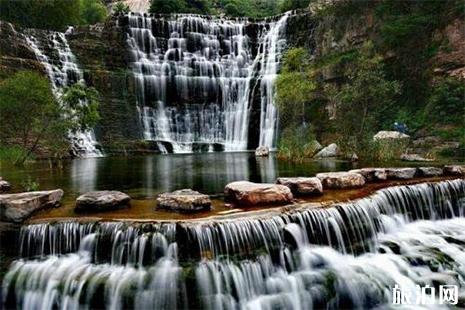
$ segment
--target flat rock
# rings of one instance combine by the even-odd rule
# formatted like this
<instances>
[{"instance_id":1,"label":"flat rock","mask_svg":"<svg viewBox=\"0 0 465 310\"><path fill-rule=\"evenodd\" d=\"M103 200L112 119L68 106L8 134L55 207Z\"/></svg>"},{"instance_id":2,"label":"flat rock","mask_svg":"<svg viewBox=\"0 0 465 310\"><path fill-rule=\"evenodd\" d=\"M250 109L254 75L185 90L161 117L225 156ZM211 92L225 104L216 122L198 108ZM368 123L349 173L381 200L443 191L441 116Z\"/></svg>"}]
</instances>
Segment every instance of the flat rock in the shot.
<instances>
[{"instance_id":1,"label":"flat rock","mask_svg":"<svg viewBox=\"0 0 465 310\"><path fill-rule=\"evenodd\" d=\"M465 175L465 166L457 165L446 165L445 167L444 165L443 171L445 175L461 176Z\"/></svg>"},{"instance_id":2,"label":"flat rock","mask_svg":"<svg viewBox=\"0 0 465 310\"><path fill-rule=\"evenodd\" d=\"M122 208L126 208L130 206L130 202L131 198L126 194L122 192L116 191L94 191L83 194L76 199L75 212L95 212L110 211Z\"/></svg>"},{"instance_id":3,"label":"flat rock","mask_svg":"<svg viewBox=\"0 0 465 310\"><path fill-rule=\"evenodd\" d=\"M421 176L428 177L439 176L443 175L443 170L442 168L434 167L419 167L418 169L417 167L418 173Z\"/></svg>"},{"instance_id":4,"label":"flat rock","mask_svg":"<svg viewBox=\"0 0 465 310\"><path fill-rule=\"evenodd\" d=\"M202 194L196 191L189 189L183 189L172 192L160 194L157 198L157 208L167 209L170 210L184 212L192 212L206 210L211 210L211 201L208 195Z\"/></svg>"},{"instance_id":5,"label":"flat rock","mask_svg":"<svg viewBox=\"0 0 465 310\"><path fill-rule=\"evenodd\" d=\"M0 195L0 218L2 221L19 223L30 217L34 212L42 209L54 207L58 207L63 196L63 190L59 189L55 189L57 190L27 192L21 193Z\"/></svg>"},{"instance_id":6,"label":"flat rock","mask_svg":"<svg viewBox=\"0 0 465 310\"><path fill-rule=\"evenodd\" d=\"M329 172L327 173L319 173L315 176L320 179L323 185L323 188L336 189L353 188L362 187L365 183L365 179L361 174L348 172Z\"/></svg>"},{"instance_id":7,"label":"flat rock","mask_svg":"<svg viewBox=\"0 0 465 310\"><path fill-rule=\"evenodd\" d=\"M396 131L380 131L373 136L373 140L377 141L378 140L384 140L389 139L387 140L404 139L409 139L410 137L409 135Z\"/></svg>"},{"instance_id":8,"label":"flat rock","mask_svg":"<svg viewBox=\"0 0 465 310\"><path fill-rule=\"evenodd\" d=\"M0 176L0 193L7 192L11 189L11 187L10 183L5 180L3 180Z\"/></svg>"},{"instance_id":9,"label":"flat rock","mask_svg":"<svg viewBox=\"0 0 465 310\"><path fill-rule=\"evenodd\" d=\"M388 179L413 179L416 173L416 168L386 168L387 175Z\"/></svg>"},{"instance_id":10,"label":"flat rock","mask_svg":"<svg viewBox=\"0 0 465 310\"><path fill-rule=\"evenodd\" d=\"M382 168L363 168L359 169L356 169L348 171L351 173L356 173L360 174L364 177L367 182L370 182L383 181L387 179L387 176L386 169Z\"/></svg>"},{"instance_id":11,"label":"flat rock","mask_svg":"<svg viewBox=\"0 0 465 310\"><path fill-rule=\"evenodd\" d=\"M264 146L259 146L261 147L257 147L255 151L255 156L260 157L264 157L269 156L270 151L268 147Z\"/></svg>"},{"instance_id":12,"label":"flat rock","mask_svg":"<svg viewBox=\"0 0 465 310\"><path fill-rule=\"evenodd\" d=\"M238 181L227 184L224 190L225 198L227 200L234 201L241 205L249 206L253 205L276 204L286 204L291 202L293 198L291 190L286 186L278 184L256 183L245 181Z\"/></svg>"},{"instance_id":13,"label":"flat rock","mask_svg":"<svg viewBox=\"0 0 465 310\"><path fill-rule=\"evenodd\" d=\"M401 160L404 161L420 162L424 162L435 161L432 159L428 159L423 157L418 154L402 154L400 157Z\"/></svg>"},{"instance_id":14,"label":"flat rock","mask_svg":"<svg viewBox=\"0 0 465 310\"><path fill-rule=\"evenodd\" d=\"M293 194L300 195L321 195L323 192L323 187L321 181L316 177L291 177L289 178L278 178L276 181L277 184L285 185L290 189Z\"/></svg>"},{"instance_id":15,"label":"flat rock","mask_svg":"<svg viewBox=\"0 0 465 310\"><path fill-rule=\"evenodd\" d=\"M333 143L329 145L320 150L314 157L317 158L325 158L336 157L338 154L338 148L337 144Z\"/></svg>"}]
</instances>

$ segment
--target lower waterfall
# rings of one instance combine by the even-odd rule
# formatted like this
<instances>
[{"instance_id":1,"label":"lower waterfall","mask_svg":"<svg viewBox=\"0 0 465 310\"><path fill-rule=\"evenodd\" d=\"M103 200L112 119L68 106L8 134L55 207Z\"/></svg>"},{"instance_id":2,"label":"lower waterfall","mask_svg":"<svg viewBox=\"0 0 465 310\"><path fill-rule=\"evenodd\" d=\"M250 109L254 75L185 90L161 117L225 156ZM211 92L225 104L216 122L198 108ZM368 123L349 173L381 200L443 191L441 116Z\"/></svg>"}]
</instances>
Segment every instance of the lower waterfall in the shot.
<instances>
[{"instance_id":1,"label":"lower waterfall","mask_svg":"<svg viewBox=\"0 0 465 310\"><path fill-rule=\"evenodd\" d=\"M52 90L57 100L60 100L64 87L69 86L75 83L84 83L83 74L77 64L76 59L70 48L64 33L59 32L47 31L45 34L45 40L42 41L35 37L33 33L27 35L26 39L29 45L34 52L37 58L42 64L46 70L49 79L52 86ZM100 157L104 155L98 146L93 129L85 131L80 131L68 134L74 154L80 157ZM58 54L54 56L47 56L47 51ZM57 59L52 59L54 57Z\"/></svg>"},{"instance_id":2,"label":"lower waterfall","mask_svg":"<svg viewBox=\"0 0 465 310\"><path fill-rule=\"evenodd\" d=\"M260 128L252 128L260 131L260 146L274 147L277 127L277 113L274 104L274 83L285 41L283 36L288 14L283 15L279 20L254 24L246 19L228 19L184 14L156 17L132 13L127 16L127 31L132 67L135 79L137 102L144 139L156 141L162 152L187 153L198 151L239 151L248 149L248 133L251 126L251 104L255 82L259 84L259 94L261 99Z\"/></svg>"},{"instance_id":3,"label":"lower waterfall","mask_svg":"<svg viewBox=\"0 0 465 310\"><path fill-rule=\"evenodd\" d=\"M131 223L115 222L35 224L23 226L20 238L21 258L13 263L3 281L3 302L6 307L21 309L85 309L94 308L117 309L307 309L372 308L389 307L392 301L392 289L396 286L413 290L419 285L456 285L462 295L465 290L465 180L386 188L367 198L326 208L297 210L270 217L199 223ZM424 307L438 308L437 299L433 296L433 303Z\"/></svg>"}]
</instances>

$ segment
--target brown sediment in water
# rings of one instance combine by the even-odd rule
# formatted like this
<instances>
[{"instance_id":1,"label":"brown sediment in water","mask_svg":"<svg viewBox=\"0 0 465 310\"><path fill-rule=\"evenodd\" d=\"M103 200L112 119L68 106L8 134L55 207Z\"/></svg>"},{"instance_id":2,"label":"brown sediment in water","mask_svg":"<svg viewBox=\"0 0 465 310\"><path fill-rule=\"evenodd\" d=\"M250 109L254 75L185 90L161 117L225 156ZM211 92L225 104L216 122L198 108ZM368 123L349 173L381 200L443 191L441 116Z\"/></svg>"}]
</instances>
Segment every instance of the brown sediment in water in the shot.
<instances>
[{"instance_id":1,"label":"brown sediment in water","mask_svg":"<svg viewBox=\"0 0 465 310\"><path fill-rule=\"evenodd\" d=\"M108 221L147 222L196 222L229 220L243 218L268 216L299 209L306 208L318 208L330 206L336 203L345 202L362 198L368 196L381 189L394 186L405 185L410 185L429 182L436 182L457 179L457 177L441 177L416 178L409 180L390 180L374 183L369 183L360 188L346 189L325 189L323 195L318 196L300 197L296 197L293 204L282 206L272 206L240 207L227 204L222 200L217 198L212 200L213 209L209 211L205 211L194 213L179 213L163 210L156 209L156 203L155 199L151 199L139 200L135 199L131 201L131 207L127 209L122 209L109 212L103 212L83 214L78 214L74 212L74 203L70 202L64 203L60 208L49 209L40 211L28 220L26 224L36 223L66 221L85 222Z\"/></svg>"}]
</instances>

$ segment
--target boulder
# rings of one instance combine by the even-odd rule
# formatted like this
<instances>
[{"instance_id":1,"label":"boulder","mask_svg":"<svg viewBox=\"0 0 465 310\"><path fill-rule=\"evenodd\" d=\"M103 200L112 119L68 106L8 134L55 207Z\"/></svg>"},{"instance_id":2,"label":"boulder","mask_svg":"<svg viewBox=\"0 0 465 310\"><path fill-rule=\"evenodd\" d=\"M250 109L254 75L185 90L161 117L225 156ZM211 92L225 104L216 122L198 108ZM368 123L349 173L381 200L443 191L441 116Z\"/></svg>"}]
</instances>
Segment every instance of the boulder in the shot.
<instances>
[{"instance_id":1,"label":"boulder","mask_svg":"<svg viewBox=\"0 0 465 310\"><path fill-rule=\"evenodd\" d=\"M125 208L129 207L131 198L126 194L122 192L116 191L93 191L84 194L80 196L76 199L75 212L99 212L110 211L118 209Z\"/></svg>"},{"instance_id":2,"label":"boulder","mask_svg":"<svg viewBox=\"0 0 465 310\"><path fill-rule=\"evenodd\" d=\"M332 143L321 150L313 157L318 158L325 158L336 157L338 154L338 146L334 143Z\"/></svg>"},{"instance_id":3,"label":"boulder","mask_svg":"<svg viewBox=\"0 0 465 310\"><path fill-rule=\"evenodd\" d=\"M227 200L236 202L241 205L250 206L254 205L275 204L286 204L292 202L293 196L290 189L286 186L278 184L254 183L246 181L238 181L227 184L224 190L225 198Z\"/></svg>"},{"instance_id":4,"label":"boulder","mask_svg":"<svg viewBox=\"0 0 465 310\"><path fill-rule=\"evenodd\" d=\"M442 168L434 167L419 167L418 169L417 167L418 173L421 177L422 176L426 177L439 176L443 175L443 170Z\"/></svg>"},{"instance_id":5,"label":"boulder","mask_svg":"<svg viewBox=\"0 0 465 310\"><path fill-rule=\"evenodd\" d=\"M0 193L9 191L11 188L11 187L10 183L4 180L0 177Z\"/></svg>"},{"instance_id":6,"label":"boulder","mask_svg":"<svg viewBox=\"0 0 465 310\"><path fill-rule=\"evenodd\" d=\"M387 179L387 176L386 169L382 168L363 168L359 169L356 169L348 171L351 173L356 173L360 174L364 177L367 182L370 182L383 181Z\"/></svg>"},{"instance_id":7,"label":"boulder","mask_svg":"<svg viewBox=\"0 0 465 310\"><path fill-rule=\"evenodd\" d=\"M361 174L348 172L329 172L327 173L319 173L315 176L320 179L323 185L323 188L334 189L355 188L363 186L365 183L365 179Z\"/></svg>"},{"instance_id":8,"label":"boulder","mask_svg":"<svg viewBox=\"0 0 465 310\"><path fill-rule=\"evenodd\" d=\"M172 192L160 194L157 198L157 208L168 209L168 210L184 212L192 212L206 210L211 210L211 201L208 195L202 194L196 191L189 189L183 189Z\"/></svg>"},{"instance_id":9,"label":"boulder","mask_svg":"<svg viewBox=\"0 0 465 310\"><path fill-rule=\"evenodd\" d=\"M256 148L255 152L255 156L260 157L264 157L269 156L270 151L268 147L264 146L260 146Z\"/></svg>"},{"instance_id":10,"label":"boulder","mask_svg":"<svg viewBox=\"0 0 465 310\"><path fill-rule=\"evenodd\" d=\"M300 195L319 195L323 193L323 187L321 182L319 178L313 177L293 177L289 178L278 178L276 181L277 184L285 185L290 189L293 194Z\"/></svg>"},{"instance_id":11,"label":"boulder","mask_svg":"<svg viewBox=\"0 0 465 310\"><path fill-rule=\"evenodd\" d=\"M19 223L30 217L35 212L45 208L58 207L63 196L63 190L59 189L46 191L39 191L0 195L0 219L3 221Z\"/></svg>"},{"instance_id":12,"label":"boulder","mask_svg":"<svg viewBox=\"0 0 465 310\"><path fill-rule=\"evenodd\" d=\"M424 162L435 161L432 159L428 159L423 157L418 154L402 154L400 157L401 160L404 161L415 161Z\"/></svg>"},{"instance_id":13,"label":"boulder","mask_svg":"<svg viewBox=\"0 0 465 310\"><path fill-rule=\"evenodd\" d=\"M446 165L443 170L445 175L460 176L461 176L465 175L465 166L457 165Z\"/></svg>"},{"instance_id":14,"label":"boulder","mask_svg":"<svg viewBox=\"0 0 465 310\"><path fill-rule=\"evenodd\" d=\"M373 140L377 141L380 140L394 140L399 139L403 140L408 139L411 137L409 135L396 131L380 131L373 136Z\"/></svg>"},{"instance_id":15,"label":"boulder","mask_svg":"<svg viewBox=\"0 0 465 310\"><path fill-rule=\"evenodd\" d=\"M355 162L359 160L359 158L356 153L352 153L351 157L350 155L350 160L351 162Z\"/></svg>"},{"instance_id":16,"label":"boulder","mask_svg":"<svg viewBox=\"0 0 465 310\"><path fill-rule=\"evenodd\" d=\"M386 171L388 179L413 179L416 173L416 168L386 168Z\"/></svg>"},{"instance_id":17,"label":"boulder","mask_svg":"<svg viewBox=\"0 0 465 310\"><path fill-rule=\"evenodd\" d=\"M322 149L323 149L323 146L316 140L312 140L312 141L306 144L305 149L307 150L308 154L308 156L312 156L314 155Z\"/></svg>"}]
</instances>

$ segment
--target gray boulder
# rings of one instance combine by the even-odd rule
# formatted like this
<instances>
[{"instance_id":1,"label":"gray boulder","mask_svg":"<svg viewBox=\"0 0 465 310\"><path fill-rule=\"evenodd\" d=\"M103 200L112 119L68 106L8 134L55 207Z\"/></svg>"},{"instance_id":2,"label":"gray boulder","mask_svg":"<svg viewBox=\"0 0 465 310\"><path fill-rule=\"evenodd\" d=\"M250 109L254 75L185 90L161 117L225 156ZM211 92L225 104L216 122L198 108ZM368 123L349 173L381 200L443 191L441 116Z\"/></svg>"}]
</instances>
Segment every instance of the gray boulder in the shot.
<instances>
[{"instance_id":1,"label":"gray boulder","mask_svg":"<svg viewBox=\"0 0 465 310\"><path fill-rule=\"evenodd\" d=\"M185 212L192 212L206 210L211 210L211 201L208 195L202 194L196 191L189 189L183 189L172 192L160 194L157 198L157 208L166 209L174 211Z\"/></svg>"},{"instance_id":2,"label":"gray boulder","mask_svg":"<svg viewBox=\"0 0 465 310\"><path fill-rule=\"evenodd\" d=\"M367 182L370 182L383 181L387 179L387 176L386 169L382 168L363 168L359 169L356 169L348 171L351 173L356 173L360 174L364 177Z\"/></svg>"},{"instance_id":3,"label":"gray boulder","mask_svg":"<svg viewBox=\"0 0 465 310\"><path fill-rule=\"evenodd\" d=\"M294 177L290 178L278 178L276 181L277 184L285 185L290 189L293 194L300 195L321 195L323 192L323 187L321 182L319 178L313 177Z\"/></svg>"},{"instance_id":4,"label":"gray boulder","mask_svg":"<svg viewBox=\"0 0 465 310\"><path fill-rule=\"evenodd\" d=\"M271 204L286 204L291 202L293 198L292 192L287 186L276 184L258 183L254 183L246 181L238 181L227 184L224 191L225 199L229 201L233 201L241 205L247 206Z\"/></svg>"},{"instance_id":5,"label":"gray boulder","mask_svg":"<svg viewBox=\"0 0 465 310\"><path fill-rule=\"evenodd\" d=\"M268 147L264 146L260 146L256 148L255 152L255 156L260 157L264 157L269 156L270 151Z\"/></svg>"},{"instance_id":6,"label":"gray boulder","mask_svg":"<svg viewBox=\"0 0 465 310\"><path fill-rule=\"evenodd\" d=\"M7 192L11 189L11 187L10 183L4 180L0 177L0 193Z\"/></svg>"},{"instance_id":7,"label":"gray boulder","mask_svg":"<svg viewBox=\"0 0 465 310\"><path fill-rule=\"evenodd\" d=\"M373 140L377 141L382 140L398 140L396 139L406 140L410 138L410 136L406 134L396 131L380 131L373 136Z\"/></svg>"},{"instance_id":8,"label":"gray boulder","mask_svg":"<svg viewBox=\"0 0 465 310\"><path fill-rule=\"evenodd\" d=\"M80 196L76 199L75 212L99 212L110 211L118 209L125 208L129 207L131 198L126 194L122 192L116 191L93 191L84 194Z\"/></svg>"},{"instance_id":9,"label":"gray boulder","mask_svg":"<svg viewBox=\"0 0 465 310\"><path fill-rule=\"evenodd\" d=\"M334 143L332 143L321 150L313 157L318 158L327 158L336 157L338 154L338 146Z\"/></svg>"},{"instance_id":10,"label":"gray boulder","mask_svg":"<svg viewBox=\"0 0 465 310\"><path fill-rule=\"evenodd\" d=\"M386 168L387 175L388 179L413 179L416 173L416 168Z\"/></svg>"},{"instance_id":11,"label":"gray boulder","mask_svg":"<svg viewBox=\"0 0 465 310\"><path fill-rule=\"evenodd\" d=\"M439 176L443 175L443 170L442 168L434 167L419 167L418 169L417 167L418 173L421 176L428 177Z\"/></svg>"},{"instance_id":12,"label":"gray boulder","mask_svg":"<svg viewBox=\"0 0 465 310\"><path fill-rule=\"evenodd\" d=\"M401 160L404 161L420 162L424 162L435 161L432 159L428 159L423 157L418 154L402 154L400 157Z\"/></svg>"},{"instance_id":13,"label":"gray boulder","mask_svg":"<svg viewBox=\"0 0 465 310\"><path fill-rule=\"evenodd\" d=\"M443 169L445 175L460 176L461 176L465 175L465 166L457 165L445 165Z\"/></svg>"},{"instance_id":14,"label":"gray boulder","mask_svg":"<svg viewBox=\"0 0 465 310\"><path fill-rule=\"evenodd\" d=\"M315 176L320 179L323 185L323 188L334 189L354 188L361 187L365 184L365 179L361 174L348 172L329 172L327 173L319 173Z\"/></svg>"},{"instance_id":15,"label":"gray boulder","mask_svg":"<svg viewBox=\"0 0 465 310\"><path fill-rule=\"evenodd\" d=\"M58 207L63 196L63 190L59 189L55 189L57 190L28 192L21 193L0 195L0 218L2 221L19 223L22 222L28 218L35 212L42 209L54 207Z\"/></svg>"}]
</instances>

